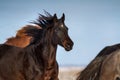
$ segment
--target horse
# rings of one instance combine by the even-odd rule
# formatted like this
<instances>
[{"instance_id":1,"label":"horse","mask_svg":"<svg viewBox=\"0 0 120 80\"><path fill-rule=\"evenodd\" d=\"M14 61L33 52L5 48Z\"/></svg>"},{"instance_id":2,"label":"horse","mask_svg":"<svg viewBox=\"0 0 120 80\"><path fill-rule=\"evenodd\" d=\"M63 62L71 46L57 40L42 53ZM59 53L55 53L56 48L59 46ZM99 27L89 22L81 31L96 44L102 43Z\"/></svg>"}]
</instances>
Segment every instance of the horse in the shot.
<instances>
[{"instance_id":1,"label":"horse","mask_svg":"<svg viewBox=\"0 0 120 80\"><path fill-rule=\"evenodd\" d=\"M17 33L15 37L8 38L6 42L4 44L10 45L23 48L29 45L32 39L36 38L39 36L37 34L39 33L39 29L41 29L41 27L35 24L33 25L34 24L30 25L27 25L23 27L19 30L18 29ZM59 77L58 76L58 71L59 72L58 68L54 67L56 68L54 68L57 72L56 71L57 74L53 76ZM45 11L45 14L51 16L48 12ZM29 35L30 34L32 35ZM56 63L57 65L57 62Z\"/></svg>"},{"instance_id":2,"label":"horse","mask_svg":"<svg viewBox=\"0 0 120 80\"><path fill-rule=\"evenodd\" d=\"M100 78L104 75L101 74L105 73L109 73L106 71L108 71L107 68L113 68L111 67L113 67L111 63L109 62L116 63L117 63L117 66L119 62L116 62L116 60L114 60L116 58L112 59L114 58L111 59L111 55L113 55L114 53L115 56L118 55L116 51L118 51L120 48L120 44L114 44L116 45L107 46L101 50L97 56L92 60L82 72L80 72L76 80L116 80L120 80L119 76L120 76L120 74L116 79L115 78L113 79L108 78L110 77L111 75L109 75L109 77L107 76L106 79ZM109 74L115 73L113 72L109 69L110 71L109 72L111 73ZM110 63L111 65L112 66L105 65L107 64ZM115 61L113 62L109 60L109 59L110 59ZM114 67L116 67L115 64ZM110 58L108 59L106 58ZM119 59L118 57L117 59ZM105 68L106 70L104 70Z\"/></svg>"},{"instance_id":3,"label":"horse","mask_svg":"<svg viewBox=\"0 0 120 80\"><path fill-rule=\"evenodd\" d=\"M56 14L53 15L53 16L47 13L47 17L41 14L40 15L36 22L35 20L33 23L41 27L43 29L38 29L38 31L36 34L37 36L31 40L29 45L23 48L18 47L10 45L5 44L1 44L0 47L0 80L59 80L57 75L56 74L58 75L58 64L56 60L56 54L57 46L59 45L63 47L66 51L68 51L72 50L74 42L73 44L73 42L70 38L68 34L68 29L64 22L65 18L64 12L60 19L57 18ZM32 30L28 31L27 32L29 36L33 35L31 31L33 31L35 30Z\"/></svg>"},{"instance_id":4,"label":"horse","mask_svg":"<svg viewBox=\"0 0 120 80\"><path fill-rule=\"evenodd\" d=\"M100 74L99 79L100 80L120 80L120 49L117 50L113 52L105 58L103 62L102 61L101 69L100 73L98 74Z\"/></svg>"}]
</instances>

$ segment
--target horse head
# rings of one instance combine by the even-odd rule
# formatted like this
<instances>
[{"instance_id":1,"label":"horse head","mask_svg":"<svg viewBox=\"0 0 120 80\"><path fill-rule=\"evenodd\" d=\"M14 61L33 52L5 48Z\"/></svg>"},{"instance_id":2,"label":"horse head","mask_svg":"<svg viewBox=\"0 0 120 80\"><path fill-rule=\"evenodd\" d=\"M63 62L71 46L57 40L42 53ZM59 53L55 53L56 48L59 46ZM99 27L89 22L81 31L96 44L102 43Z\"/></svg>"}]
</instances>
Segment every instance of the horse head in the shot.
<instances>
[{"instance_id":1,"label":"horse head","mask_svg":"<svg viewBox=\"0 0 120 80\"><path fill-rule=\"evenodd\" d=\"M66 51L68 51L72 49L73 45L73 41L71 39L68 34L68 27L65 25L64 20L65 22L65 17L64 12L62 16L60 19L57 19L57 17L55 13L53 18L55 19L53 19L54 23L54 32L57 37L57 40L58 44L65 48Z\"/></svg>"}]
</instances>

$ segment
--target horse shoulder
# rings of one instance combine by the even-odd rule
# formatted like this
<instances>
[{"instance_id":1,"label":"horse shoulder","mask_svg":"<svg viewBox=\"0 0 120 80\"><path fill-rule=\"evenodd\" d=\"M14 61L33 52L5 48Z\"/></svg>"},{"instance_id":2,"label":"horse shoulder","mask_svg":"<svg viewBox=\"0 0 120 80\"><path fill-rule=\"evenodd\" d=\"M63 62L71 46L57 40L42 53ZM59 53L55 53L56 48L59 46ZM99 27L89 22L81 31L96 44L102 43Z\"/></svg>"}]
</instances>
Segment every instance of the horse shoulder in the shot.
<instances>
[{"instance_id":1,"label":"horse shoulder","mask_svg":"<svg viewBox=\"0 0 120 80\"><path fill-rule=\"evenodd\" d=\"M30 80L34 79L35 80L39 79L42 80L43 78L42 74L43 76L43 69L42 71L43 66L41 66L43 65L39 66L39 63L35 61L37 60L34 58L34 54L31 53L33 52L29 50L31 50L30 47L30 46L27 47L23 49L25 49L25 53L23 61L23 65L24 73L27 79ZM42 68L41 69L41 67L42 67Z\"/></svg>"}]
</instances>

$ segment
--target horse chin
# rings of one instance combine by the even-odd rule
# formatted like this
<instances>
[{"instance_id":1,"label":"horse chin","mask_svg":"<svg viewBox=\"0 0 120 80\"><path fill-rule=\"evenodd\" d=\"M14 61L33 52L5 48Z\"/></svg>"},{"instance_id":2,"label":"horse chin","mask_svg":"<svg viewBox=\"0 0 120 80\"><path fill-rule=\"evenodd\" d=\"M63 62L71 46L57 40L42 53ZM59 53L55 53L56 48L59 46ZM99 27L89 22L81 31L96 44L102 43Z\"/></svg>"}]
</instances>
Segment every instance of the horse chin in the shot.
<instances>
[{"instance_id":1,"label":"horse chin","mask_svg":"<svg viewBox=\"0 0 120 80\"><path fill-rule=\"evenodd\" d=\"M72 49L69 49L65 48L66 51L70 51Z\"/></svg>"},{"instance_id":2,"label":"horse chin","mask_svg":"<svg viewBox=\"0 0 120 80\"><path fill-rule=\"evenodd\" d=\"M72 47L65 47L65 50L68 51L72 50Z\"/></svg>"},{"instance_id":3,"label":"horse chin","mask_svg":"<svg viewBox=\"0 0 120 80\"><path fill-rule=\"evenodd\" d=\"M65 44L67 45L62 44L58 44L65 49L67 51L73 50L72 49L73 46L69 45Z\"/></svg>"}]
</instances>

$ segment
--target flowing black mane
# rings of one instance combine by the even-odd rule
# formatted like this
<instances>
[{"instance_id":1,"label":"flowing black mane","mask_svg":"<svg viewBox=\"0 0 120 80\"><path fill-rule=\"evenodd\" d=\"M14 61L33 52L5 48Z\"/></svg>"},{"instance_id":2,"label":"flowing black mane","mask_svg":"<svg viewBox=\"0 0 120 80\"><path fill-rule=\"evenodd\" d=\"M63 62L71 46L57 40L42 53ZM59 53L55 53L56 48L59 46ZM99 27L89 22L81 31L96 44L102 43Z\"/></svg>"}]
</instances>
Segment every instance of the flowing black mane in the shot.
<instances>
[{"instance_id":1,"label":"flowing black mane","mask_svg":"<svg viewBox=\"0 0 120 80\"><path fill-rule=\"evenodd\" d=\"M45 29L48 28L53 27L53 22L54 16L53 16L49 13L46 11L45 10L45 15L39 14L39 16L37 20L30 23L36 24L34 25L38 25L38 27L42 28L40 29L28 29L27 31L27 28L31 27L29 26L31 25L27 25L30 27L27 27L26 30L27 35L30 36L34 36L34 37L31 42L30 45L33 44L38 43L36 42L40 41L43 36L45 32Z\"/></svg>"},{"instance_id":2,"label":"flowing black mane","mask_svg":"<svg viewBox=\"0 0 120 80\"><path fill-rule=\"evenodd\" d=\"M50 26L53 22L53 20L54 16L53 16L49 13L47 11L43 11L45 12L45 15L39 14L39 16L37 20L32 22L33 23L43 28L43 29L47 27L51 27Z\"/></svg>"}]
</instances>

